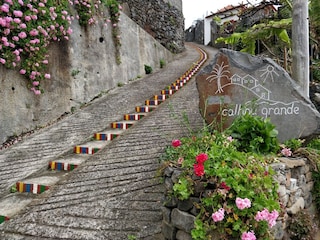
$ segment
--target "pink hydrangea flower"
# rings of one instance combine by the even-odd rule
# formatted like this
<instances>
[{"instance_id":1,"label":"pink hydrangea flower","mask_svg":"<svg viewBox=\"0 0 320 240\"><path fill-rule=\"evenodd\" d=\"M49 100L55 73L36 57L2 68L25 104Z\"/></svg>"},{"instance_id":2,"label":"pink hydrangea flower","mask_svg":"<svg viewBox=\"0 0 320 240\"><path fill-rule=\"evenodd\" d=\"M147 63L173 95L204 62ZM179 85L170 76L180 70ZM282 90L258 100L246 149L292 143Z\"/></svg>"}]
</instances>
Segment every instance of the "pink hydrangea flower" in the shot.
<instances>
[{"instance_id":1,"label":"pink hydrangea flower","mask_svg":"<svg viewBox=\"0 0 320 240\"><path fill-rule=\"evenodd\" d=\"M224 218L224 212L225 212L223 208L220 208L220 209L212 214L212 218L214 222L218 222L223 220Z\"/></svg>"},{"instance_id":2,"label":"pink hydrangea flower","mask_svg":"<svg viewBox=\"0 0 320 240\"><path fill-rule=\"evenodd\" d=\"M236 204L239 209L242 210L246 208L250 208L251 206L251 201L247 198L242 199L242 198L237 197L236 200Z\"/></svg>"},{"instance_id":3,"label":"pink hydrangea flower","mask_svg":"<svg viewBox=\"0 0 320 240\"><path fill-rule=\"evenodd\" d=\"M253 231L249 231L251 232L246 232L242 233L241 240L256 240L256 237Z\"/></svg>"}]
</instances>

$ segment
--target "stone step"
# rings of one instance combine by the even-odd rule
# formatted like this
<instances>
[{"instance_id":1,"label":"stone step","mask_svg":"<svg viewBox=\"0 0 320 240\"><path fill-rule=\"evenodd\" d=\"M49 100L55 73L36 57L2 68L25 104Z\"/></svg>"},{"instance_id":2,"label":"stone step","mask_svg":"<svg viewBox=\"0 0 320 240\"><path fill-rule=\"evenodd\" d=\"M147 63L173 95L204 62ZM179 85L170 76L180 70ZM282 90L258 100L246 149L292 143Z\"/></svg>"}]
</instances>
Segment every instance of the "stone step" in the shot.
<instances>
[{"instance_id":1,"label":"stone step","mask_svg":"<svg viewBox=\"0 0 320 240\"><path fill-rule=\"evenodd\" d=\"M176 84L176 83L171 84L173 85L168 86L168 89L171 90L175 90L176 91L180 89L181 87L177 85Z\"/></svg>"},{"instance_id":2,"label":"stone step","mask_svg":"<svg viewBox=\"0 0 320 240\"><path fill-rule=\"evenodd\" d=\"M156 95L151 99L153 100L164 101L169 98L169 95L162 94L160 95Z\"/></svg>"},{"instance_id":3,"label":"stone step","mask_svg":"<svg viewBox=\"0 0 320 240\"><path fill-rule=\"evenodd\" d=\"M142 119L145 115L146 117L147 113L141 112L142 113L138 113L126 114L124 116L124 120L134 120L136 121Z\"/></svg>"},{"instance_id":4,"label":"stone step","mask_svg":"<svg viewBox=\"0 0 320 240\"><path fill-rule=\"evenodd\" d=\"M50 170L67 171L71 171L75 169L76 168L88 158L88 155L85 155L73 154L71 155L67 155L57 159L49 162L49 168Z\"/></svg>"},{"instance_id":5,"label":"stone step","mask_svg":"<svg viewBox=\"0 0 320 240\"><path fill-rule=\"evenodd\" d=\"M134 120L121 120L123 121L113 122L111 124L111 128L114 129L127 129L134 125L137 122Z\"/></svg>"},{"instance_id":6,"label":"stone step","mask_svg":"<svg viewBox=\"0 0 320 240\"><path fill-rule=\"evenodd\" d=\"M157 106L152 106L153 105L149 106L139 106L135 108L136 112L141 113L141 112L145 112L145 113L153 111L156 107Z\"/></svg>"},{"instance_id":7,"label":"stone step","mask_svg":"<svg viewBox=\"0 0 320 240\"><path fill-rule=\"evenodd\" d=\"M146 100L145 103L146 106L156 106L162 103L162 101L156 100Z\"/></svg>"},{"instance_id":8,"label":"stone step","mask_svg":"<svg viewBox=\"0 0 320 240\"><path fill-rule=\"evenodd\" d=\"M165 90L161 90L161 94L164 95L172 95L178 90L168 89L163 89Z\"/></svg>"},{"instance_id":9,"label":"stone step","mask_svg":"<svg viewBox=\"0 0 320 240\"><path fill-rule=\"evenodd\" d=\"M46 171L39 176L27 178L21 181L18 181L15 185L17 192L23 193L27 193L40 194L49 189L50 187L54 185L59 181L63 174L62 173L58 173L47 171Z\"/></svg>"},{"instance_id":10,"label":"stone step","mask_svg":"<svg viewBox=\"0 0 320 240\"><path fill-rule=\"evenodd\" d=\"M12 193L0 199L0 224L4 222L9 220L16 214L27 207L33 200L33 198L32 197L17 193Z\"/></svg>"},{"instance_id":11,"label":"stone step","mask_svg":"<svg viewBox=\"0 0 320 240\"><path fill-rule=\"evenodd\" d=\"M106 130L102 132L96 133L94 134L94 138L97 140L107 141L111 141L123 133L124 130L118 129L108 129L110 130Z\"/></svg>"},{"instance_id":12,"label":"stone step","mask_svg":"<svg viewBox=\"0 0 320 240\"><path fill-rule=\"evenodd\" d=\"M74 153L79 154L93 154L97 152L108 144L109 141L91 141L84 144L79 145L74 147Z\"/></svg>"}]
</instances>

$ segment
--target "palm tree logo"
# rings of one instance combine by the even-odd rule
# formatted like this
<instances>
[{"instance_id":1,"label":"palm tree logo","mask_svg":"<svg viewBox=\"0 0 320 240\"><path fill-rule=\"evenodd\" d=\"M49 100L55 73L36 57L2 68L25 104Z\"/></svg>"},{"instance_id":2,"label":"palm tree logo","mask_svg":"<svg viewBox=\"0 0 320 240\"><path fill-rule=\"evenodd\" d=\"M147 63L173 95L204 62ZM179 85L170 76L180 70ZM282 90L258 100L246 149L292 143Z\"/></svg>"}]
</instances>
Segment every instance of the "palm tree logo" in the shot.
<instances>
[{"instance_id":1,"label":"palm tree logo","mask_svg":"<svg viewBox=\"0 0 320 240\"><path fill-rule=\"evenodd\" d=\"M209 76L205 79L210 83L213 81L217 81L217 92L220 93L224 92L222 87L221 84L221 78L225 77L229 79L228 72L230 75L230 71L226 69L230 66L229 65L225 65L223 61L221 64L221 65L217 63L213 70L211 71L212 75Z\"/></svg>"}]
</instances>

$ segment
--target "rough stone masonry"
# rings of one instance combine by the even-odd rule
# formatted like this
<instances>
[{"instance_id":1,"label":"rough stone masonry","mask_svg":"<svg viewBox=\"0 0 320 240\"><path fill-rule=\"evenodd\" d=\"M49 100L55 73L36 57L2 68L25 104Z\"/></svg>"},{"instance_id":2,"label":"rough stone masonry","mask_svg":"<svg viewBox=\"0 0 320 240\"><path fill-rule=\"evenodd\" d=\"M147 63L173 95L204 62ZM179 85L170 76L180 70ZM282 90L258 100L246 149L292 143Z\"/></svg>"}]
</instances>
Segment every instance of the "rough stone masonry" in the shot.
<instances>
[{"instance_id":1,"label":"rough stone masonry","mask_svg":"<svg viewBox=\"0 0 320 240\"><path fill-rule=\"evenodd\" d=\"M278 138L281 142L289 139L298 138L305 138L320 133L320 114L309 99L303 96L301 89L291 78L287 72L272 60L268 58L251 55L226 49L221 49L212 62L203 69L198 75L196 79L200 102L200 110L207 123L217 122L222 123L224 128L230 126L234 118L247 113L261 116L265 118L270 118L271 122L275 125L279 133Z\"/></svg>"}]
</instances>

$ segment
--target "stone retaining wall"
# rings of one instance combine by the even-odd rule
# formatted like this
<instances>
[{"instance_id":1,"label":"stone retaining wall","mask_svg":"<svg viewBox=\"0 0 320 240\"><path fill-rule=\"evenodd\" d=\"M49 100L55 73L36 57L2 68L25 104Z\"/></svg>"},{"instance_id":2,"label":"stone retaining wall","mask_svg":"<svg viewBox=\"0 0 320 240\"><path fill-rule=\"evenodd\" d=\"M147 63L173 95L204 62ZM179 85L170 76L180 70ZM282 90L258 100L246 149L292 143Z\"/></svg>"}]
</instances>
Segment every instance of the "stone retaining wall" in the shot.
<instances>
[{"instance_id":1,"label":"stone retaining wall","mask_svg":"<svg viewBox=\"0 0 320 240\"><path fill-rule=\"evenodd\" d=\"M278 193L282 204L286 211L283 218L278 218L277 224L273 227L275 240L280 240L285 238L286 234L287 221L296 214L303 209L309 209L312 213L312 194L311 192L313 187L312 172L313 168L306 158L280 158L278 162L271 165L276 172L275 179L279 184ZM193 227L193 223L198 213L194 203L199 203L199 198L192 198L182 201L170 196L168 193L172 191L174 183L177 183L181 170L177 168L169 166L164 170L164 183L167 191L165 199L166 199L163 209L163 213L162 232L165 239L170 240L191 240L191 231Z\"/></svg>"}]
</instances>

